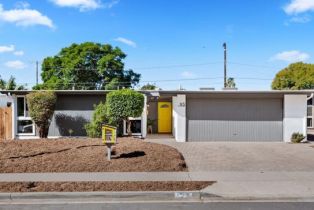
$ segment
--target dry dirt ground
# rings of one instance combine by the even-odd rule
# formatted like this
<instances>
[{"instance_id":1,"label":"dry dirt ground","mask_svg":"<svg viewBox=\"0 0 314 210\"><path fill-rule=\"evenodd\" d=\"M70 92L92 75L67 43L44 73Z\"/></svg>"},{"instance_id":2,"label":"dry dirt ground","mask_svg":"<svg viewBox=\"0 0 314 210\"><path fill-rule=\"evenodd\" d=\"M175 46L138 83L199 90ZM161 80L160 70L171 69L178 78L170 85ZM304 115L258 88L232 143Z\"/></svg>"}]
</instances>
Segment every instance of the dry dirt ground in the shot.
<instances>
[{"instance_id":1,"label":"dry dirt ground","mask_svg":"<svg viewBox=\"0 0 314 210\"><path fill-rule=\"evenodd\" d=\"M192 191L204 189L206 187L213 184L215 182L24 182L8 183L2 182L0 185L0 192L70 192L105 191Z\"/></svg>"},{"instance_id":2,"label":"dry dirt ground","mask_svg":"<svg viewBox=\"0 0 314 210\"><path fill-rule=\"evenodd\" d=\"M145 172L168 171L188 171L183 156L175 149L169 146L145 142L141 140L130 138L126 138L118 139L118 143L115 148L115 153L112 157L112 161L107 161L106 154L107 148L102 143L100 139L84 139L68 139L46 140L25 140L6 142L0 143L0 173L21 173L52 172Z\"/></svg>"}]
</instances>

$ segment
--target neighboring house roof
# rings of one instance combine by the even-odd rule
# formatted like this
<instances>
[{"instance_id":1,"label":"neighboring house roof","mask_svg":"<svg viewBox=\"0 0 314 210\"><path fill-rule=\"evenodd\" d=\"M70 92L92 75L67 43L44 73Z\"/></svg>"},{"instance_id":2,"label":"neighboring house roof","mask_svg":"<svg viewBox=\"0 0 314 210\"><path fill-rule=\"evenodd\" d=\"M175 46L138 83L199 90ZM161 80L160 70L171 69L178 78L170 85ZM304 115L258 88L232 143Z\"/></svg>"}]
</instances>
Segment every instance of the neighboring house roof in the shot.
<instances>
[{"instance_id":1,"label":"neighboring house roof","mask_svg":"<svg viewBox=\"0 0 314 210\"><path fill-rule=\"evenodd\" d=\"M150 95L167 94L303 94L310 95L314 93L314 89L312 90L274 90L252 91L230 90L147 90L145 91L139 90L139 92ZM106 94L113 91L105 90L55 90L54 92L58 94L66 95L85 94L87 95L92 94ZM8 94L23 95L27 94L31 92L35 92L38 90L0 90L0 93L8 95Z\"/></svg>"}]
</instances>

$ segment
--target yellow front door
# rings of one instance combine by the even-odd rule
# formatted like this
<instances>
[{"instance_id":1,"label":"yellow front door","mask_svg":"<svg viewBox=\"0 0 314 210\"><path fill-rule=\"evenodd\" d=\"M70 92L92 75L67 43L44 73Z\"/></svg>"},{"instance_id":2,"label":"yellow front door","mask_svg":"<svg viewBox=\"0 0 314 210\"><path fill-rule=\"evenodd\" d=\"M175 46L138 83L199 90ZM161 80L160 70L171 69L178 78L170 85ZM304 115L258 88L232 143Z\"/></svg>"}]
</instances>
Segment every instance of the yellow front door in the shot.
<instances>
[{"instance_id":1,"label":"yellow front door","mask_svg":"<svg viewBox=\"0 0 314 210\"><path fill-rule=\"evenodd\" d=\"M170 102L158 102L158 133L171 133L172 131L172 103Z\"/></svg>"}]
</instances>

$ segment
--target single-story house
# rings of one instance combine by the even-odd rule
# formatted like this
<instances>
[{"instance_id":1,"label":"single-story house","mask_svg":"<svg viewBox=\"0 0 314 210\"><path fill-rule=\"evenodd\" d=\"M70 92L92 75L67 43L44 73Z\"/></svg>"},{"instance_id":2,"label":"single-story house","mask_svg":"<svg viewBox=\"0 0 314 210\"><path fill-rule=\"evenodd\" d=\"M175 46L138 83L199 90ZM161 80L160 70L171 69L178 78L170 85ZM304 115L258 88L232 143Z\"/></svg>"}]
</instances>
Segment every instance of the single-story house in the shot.
<instances>
[{"instance_id":1,"label":"single-story house","mask_svg":"<svg viewBox=\"0 0 314 210\"><path fill-rule=\"evenodd\" d=\"M289 141L293 132L299 132L306 136L313 127L313 90L297 91L243 91L227 90L217 91L213 90L207 91L141 91L145 96L145 104L142 116L132 120L132 130L135 135L139 135L145 138L147 133L166 134L172 134L175 140L179 142L216 141L274 142ZM56 92L57 96L57 103L49 131L49 137L54 138L64 136L86 136L84 125L91 120L95 105L106 100L106 94L110 91L84 90L61 90ZM19 139L36 138L37 134L34 123L29 115L25 96L31 91L0 91L5 97L1 97L1 104L12 109L11 132L12 139ZM126 125L123 131L126 135ZM5 98L6 102L2 103Z\"/></svg>"}]
</instances>

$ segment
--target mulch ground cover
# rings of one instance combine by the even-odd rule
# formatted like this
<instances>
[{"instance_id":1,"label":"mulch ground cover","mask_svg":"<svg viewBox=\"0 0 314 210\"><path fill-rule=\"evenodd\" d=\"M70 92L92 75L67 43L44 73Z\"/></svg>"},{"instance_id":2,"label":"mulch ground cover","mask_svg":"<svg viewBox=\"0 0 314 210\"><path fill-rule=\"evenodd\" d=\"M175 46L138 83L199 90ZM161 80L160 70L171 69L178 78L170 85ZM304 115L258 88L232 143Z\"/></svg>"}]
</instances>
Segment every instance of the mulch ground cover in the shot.
<instances>
[{"instance_id":1,"label":"mulch ground cover","mask_svg":"<svg viewBox=\"0 0 314 210\"><path fill-rule=\"evenodd\" d=\"M204 189L206 187L213 184L215 182L185 182L180 182L18 182L14 183L4 182L0 182L0 192L82 192L105 191L192 191Z\"/></svg>"},{"instance_id":2,"label":"mulch ground cover","mask_svg":"<svg viewBox=\"0 0 314 210\"><path fill-rule=\"evenodd\" d=\"M131 138L126 138L118 139L118 143L115 147L111 162L107 160L106 155L107 150L106 146L102 144L101 139L89 139L84 139L30 140L16 140L8 142L0 142L0 173L28 173L51 172L146 172L169 171L187 171L186 164L182 155L174 148L164 145L145 142L142 140Z\"/></svg>"}]
</instances>

